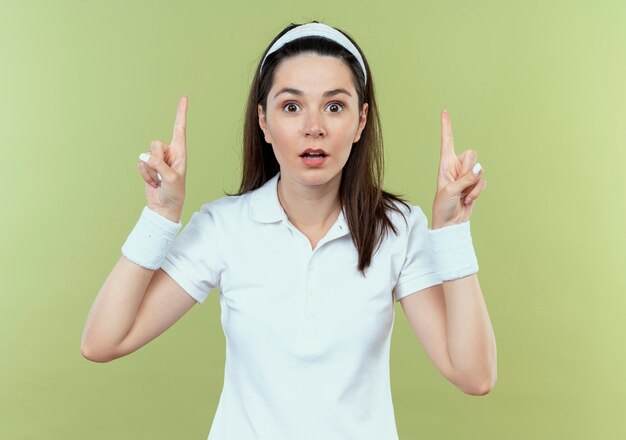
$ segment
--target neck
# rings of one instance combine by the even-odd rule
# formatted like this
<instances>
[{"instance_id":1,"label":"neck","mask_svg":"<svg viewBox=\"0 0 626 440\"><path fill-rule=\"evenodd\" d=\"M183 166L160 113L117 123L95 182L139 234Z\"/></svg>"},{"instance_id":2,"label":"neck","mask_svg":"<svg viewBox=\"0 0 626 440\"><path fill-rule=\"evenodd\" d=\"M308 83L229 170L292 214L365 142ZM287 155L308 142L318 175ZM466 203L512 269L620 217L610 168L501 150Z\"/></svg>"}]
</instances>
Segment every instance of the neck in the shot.
<instances>
[{"instance_id":1,"label":"neck","mask_svg":"<svg viewBox=\"0 0 626 440\"><path fill-rule=\"evenodd\" d=\"M325 184L317 185L306 185L288 178L290 177L281 173L277 188L279 200L291 223L298 228L311 230L322 229L335 222L342 208L339 196L339 188L341 180L341 174L339 174Z\"/></svg>"}]
</instances>

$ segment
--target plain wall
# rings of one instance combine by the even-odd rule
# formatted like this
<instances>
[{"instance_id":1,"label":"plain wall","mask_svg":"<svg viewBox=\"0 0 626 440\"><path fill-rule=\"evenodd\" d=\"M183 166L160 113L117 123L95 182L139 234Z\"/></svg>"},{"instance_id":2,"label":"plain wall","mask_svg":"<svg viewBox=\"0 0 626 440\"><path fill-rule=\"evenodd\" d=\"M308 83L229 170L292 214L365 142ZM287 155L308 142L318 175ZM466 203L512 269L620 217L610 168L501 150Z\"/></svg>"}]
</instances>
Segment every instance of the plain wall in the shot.
<instances>
[{"instance_id":1,"label":"plain wall","mask_svg":"<svg viewBox=\"0 0 626 440\"><path fill-rule=\"evenodd\" d=\"M1 214L0 219L0 439L206 439L222 388L225 349L217 290L158 339L129 356L107 364L90 363L80 355L80 338L90 307L146 203L143 182L135 166L154 138L170 142L178 97L189 93L187 196L182 220L184 225L200 206L238 188L244 104L255 67L266 45L287 23L319 20L350 32L369 58L382 117L386 154L385 189L405 195L431 218L440 146L440 110L450 111L456 151L476 149L488 186L476 203L470 224L480 267L479 278L497 338L499 379L494 390L481 398L463 394L439 374L419 344L397 303L391 358L392 389L399 433L402 439L551 439L626 438L623 412L626 405L626 355L622 314L626 306L624 199L626 60L626 3L617 1L453 1L309 2L33 1L0 3L0 38L0 159Z\"/></svg>"}]
</instances>

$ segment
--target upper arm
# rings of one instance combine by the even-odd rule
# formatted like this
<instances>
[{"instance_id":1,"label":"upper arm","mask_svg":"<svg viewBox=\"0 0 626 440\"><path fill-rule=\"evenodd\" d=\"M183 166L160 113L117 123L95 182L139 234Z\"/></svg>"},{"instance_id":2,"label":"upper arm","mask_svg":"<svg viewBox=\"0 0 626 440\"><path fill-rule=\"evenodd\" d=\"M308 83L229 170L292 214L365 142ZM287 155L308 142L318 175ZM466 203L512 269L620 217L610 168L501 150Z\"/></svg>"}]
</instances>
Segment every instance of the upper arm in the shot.
<instances>
[{"instance_id":1,"label":"upper arm","mask_svg":"<svg viewBox=\"0 0 626 440\"><path fill-rule=\"evenodd\" d=\"M445 298L442 284L438 284L406 296L399 300L409 323L415 334L433 363L442 375L454 383L452 367L447 349L446 318Z\"/></svg>"},{"instance_id":2,"label":"upper arm","mask_svg":"<svg viewBox=\"0 0 626 440\"><path fill-rule=\"evenodd\" d=\"M170 327L198 302L192 297L162 269L157 269L148 286L134 322L129 331L118 347L115 358L121 357L134 352L154 339Z\"/></svg>"}]
</instances>

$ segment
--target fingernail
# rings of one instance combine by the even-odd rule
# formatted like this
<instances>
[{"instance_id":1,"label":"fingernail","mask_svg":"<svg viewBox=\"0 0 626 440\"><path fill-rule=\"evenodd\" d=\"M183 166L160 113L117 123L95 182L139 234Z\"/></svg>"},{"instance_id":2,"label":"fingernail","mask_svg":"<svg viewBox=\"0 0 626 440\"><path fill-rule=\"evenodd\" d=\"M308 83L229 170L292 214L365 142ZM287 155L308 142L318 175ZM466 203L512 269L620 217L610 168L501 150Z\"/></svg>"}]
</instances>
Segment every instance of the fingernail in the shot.
<instances>
[{"instance_id":1,"label":"fingernail","mask_svg":"<svg viewBox=\"0 0 626 440\"><path fill-rule=\"evenodd\" d=\"M476 163L472 170L472 173L475 175L477 175L480 171L482 168L480 164L481 163Z\"/></svg>"},{"instance_id":2,"label":"fingernail","mask_svg":"<svg viewBox=\"0 0 626 440\"><path fill-rule=\"evenodd\" d=\"M141 153L139 156L139 159L142 161L147 163L150 158L150 155L145 153Z\"/></svg>"},{"instance_id":3,"label":"fingernail","mask_svg":"<svg viewBox=\"0 0 626 440\"><path fill-rule=\"evenodd\" d=\"M157 172L157 176L160 182L161 180L162 182L162 178L160 174L160 173Z\"/></svg>"}]
</instances>

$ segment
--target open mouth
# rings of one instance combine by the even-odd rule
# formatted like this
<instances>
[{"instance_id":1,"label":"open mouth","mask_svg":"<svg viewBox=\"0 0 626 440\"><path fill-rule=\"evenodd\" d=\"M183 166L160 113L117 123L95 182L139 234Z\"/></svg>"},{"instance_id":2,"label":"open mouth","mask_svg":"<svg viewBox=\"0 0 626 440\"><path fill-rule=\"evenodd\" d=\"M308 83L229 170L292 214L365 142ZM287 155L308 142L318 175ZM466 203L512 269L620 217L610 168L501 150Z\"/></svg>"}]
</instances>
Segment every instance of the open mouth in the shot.
<instances>
[{"instance_id":1,"label":"open mouth","mask_svg":"<svg viewBox=\"0 0 626 440\"><path fill-rule=\"evenodd\" d=\"M306 149L299 157L314 159L324 158L328 156L328 155L324 150L318 149L315 150L311 149Z\"/></svg>"}]
</instances>

